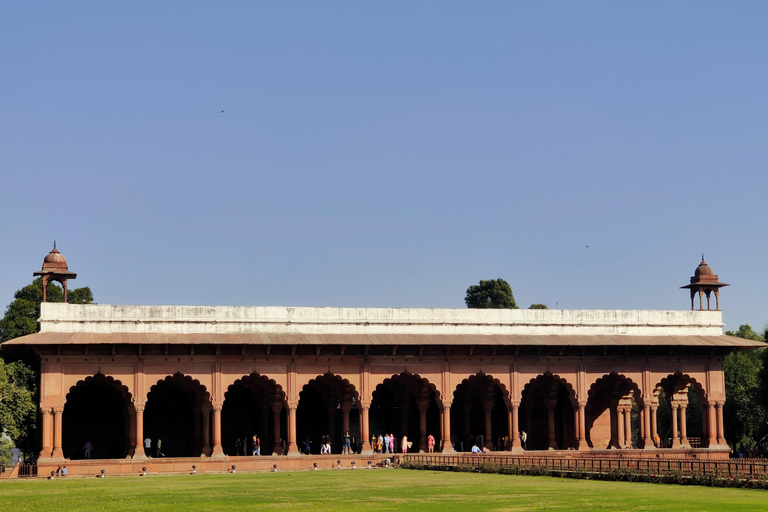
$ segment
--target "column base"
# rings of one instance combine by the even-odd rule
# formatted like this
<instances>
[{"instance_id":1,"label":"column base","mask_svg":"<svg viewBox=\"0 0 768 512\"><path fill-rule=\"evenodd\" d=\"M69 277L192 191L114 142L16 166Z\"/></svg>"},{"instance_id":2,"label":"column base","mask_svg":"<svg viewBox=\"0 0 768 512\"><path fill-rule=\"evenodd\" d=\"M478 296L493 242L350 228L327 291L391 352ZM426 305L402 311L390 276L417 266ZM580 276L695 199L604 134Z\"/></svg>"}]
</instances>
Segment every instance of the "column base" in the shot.
<instances>
[{"instance_id":1,"label":"column base","mask_svg":"<svg viewBox=\"0 0 768 512\"><path fill-rule=\"evenodd\" d=\"M210 457L213 458L225 458L226 456L223 451L221 445L214 445Z\"/></svg>"},{"instance_id":2,"label":"column base","mask_svg":"<svg viewBox=\"0 0 768 512\"><path fill-rule=\"evenodd\" d=\"M511 448L510 453L515 454L520 454L525 453L525 451L522 447L518 446L515 446Z\"/></svg>"},{"instance_id":3,"label":"column base","mask_svg":"<svg viewBox=\"0 0 768 512\"><path fill-rule=\"evenodd\" d=\"M149 458L144 454L143 447L139 454L135 454L132 456L132 460L146 460Z\"/></svg>"},{"instance_id":4,"label":"column base","mask_svg":"<svg viewBox=\"0 0 768 512\"><path fill-rule=\"evenodd\" d=\"M51 460L62 461L64 460L63 452L61 448L54 448L51 454Z\"/></svg>"},{"instance_id":5,"label":"column base","mask_svg":"<svg viewBox=\"0 0 768 512\"><path fill-rule=\"evenodd\" d=\"M651 440L647 440L644 444L643 450L654 450L658 449L656 447Z\"/></svg>"},{"instance_id":6,"label":"column base","mask_svg":"<svg viewBox=\"0 0 768 512\"><path fill-rule=\"evenodd\" d=\"M452 445L450 443L446 443L441 452L443 454L453 454L457 453L454 449Z\"/></svg>"}]
</instances>

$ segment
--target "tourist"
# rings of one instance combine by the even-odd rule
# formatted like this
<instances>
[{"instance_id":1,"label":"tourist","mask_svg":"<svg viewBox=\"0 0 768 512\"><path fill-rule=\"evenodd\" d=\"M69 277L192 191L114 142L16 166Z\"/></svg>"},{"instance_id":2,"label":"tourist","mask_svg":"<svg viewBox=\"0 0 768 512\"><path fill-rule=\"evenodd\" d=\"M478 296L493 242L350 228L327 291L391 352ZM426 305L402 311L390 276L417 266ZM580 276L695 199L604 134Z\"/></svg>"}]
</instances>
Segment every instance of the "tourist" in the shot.
<instances>
[{"instance_id":1,"label":"tourist","mask_svg":"<svg viewBox=\"0 0 768 512\"><path fill-rule=\"evenodd\" d=\"M304 449L303 453L307 455L311 454L310 453L311 446L312 442L308 434L305 438L304 443Z\"/></svg>"},{"instance_id":2,"label":"tourist","mask_svg":"<svg viewBox=\"0 0 768 512\"><path fill-rule=\"evenodd\" d=\"M523 450L527 450L527 434L523 429L521 436L521 445L523 449Z\"/></svg>"},{"instance_id":3,"label":"tourist","mask_svg":"<svg viewBox=\"0 0 768 512\"><path fill-rule=\"evenodd\" d=\"M376 434L372 434L371 439L371 449L375 452L377 452L377 439L375 435Z\"/></svg>"},{"instance_id":4,"label":"tourist","mask_svg":"<svg viewBox=\"0 0 768 512\"><path fill-rule=\"evenodd\" d=\"M377 440L377 453L383 453L384 447L384 436L380 433Z\"/></svg>"},{"instance_id":5,"label":"tourist","mask_svg":"<svg viewBox=\"0 0 768 512\"><path fill-rule=\"evenodd\" d=\"M62 468L61 472L61 476L64 477L68 476L67 475L67 468L65 464Z\"/></svg>"},{"instance_id":6,"label":"tourist","mask_svg":"<svg viewBox=\"0 0 768 512\"><path fill-rule=\"evenodd\" d=\"M145 454L147 456L151 456L151 439L148 435L144 440L144 444Z\"/></svg>"},{"instance_id":7,"label":"tourist","mask_svg":"<svg viewBox=\"0 0 768 512\"><path fill-rule=\"evenodd\" d=\"M403 454L407 453L410 444L406 435L405 434L402 438L401 445L401 450Z\"/></svg>"},{"instance_id":8,"label":"tourist","mask_svg":"<svg viewBox=\"0 0 768 512\"><path fill-rule=\"evenodd\" d=\"M164 455L161 450L162 442L161 438L158 438L155 447L156 445L156 457L159 458L164 456Z\"/></svg>"},{"instance_id":9,"label":"tourist","mask_svg":"<svg viewBox=\"0 0 768 512\"><path fill-rule=\"evenodd\" d=\"M390 434L388 447L389 451L389 453L394 453L395 451L395 445L396 439L394 435L395 434Z\"/></svg>"},{"instance_id":10,"label":"tourist","mask_svg":"<svg viewBox=\"0 0 768 512\"><path fill-rule=\"evenodd\" d=\"M478 447L476 443L474 443L472 448L471 451L472 454L477 454L481 452L480 448Z\"/></svg>"},{"instance_id":11,"label":"tourist","mask_svg":"<svg viewBox=\"0 0 768 512\"><path fill-rule=\"evenodd\" d=\"M382 453L390 453L390 436L389 434L385 434L383 438L383 446L384 452Z\"/></svg>"},{"instance_id":12,"label":"tourist","mask_svg":"<svg viewBox=\"0 0 768 512\"><path fill-rule=\"evenodd\" d=\"M260 440L258 435L256 434L255 433L252 439L253 447L253 456L259 456L260 454Z\"/></svg>"},{"instance_id":13,"label":"tourist","mask_svg":"<svg viewBox=\"0 0 768 512\"><path fill-rule=\"evenodd\" d=\"M343 439L344 445L343 449L342 454L350 454L352 453L351 449L351 445L352 441L349 431L346 431Z\"/></svg>"},{"instance_id":14,"label":"tourist","mask_svg":"<svg viewBox=\"0 0 768 512\"><path fill-rule=\"evenodd\" d=\"M435 439L433 435L429 434L427 438L428 453L434 453Z\"/></svg>"},{"instance_id":15,"label":"tourist","mask_svg":"<svg viewBox=\"0 0 768 512\"><path fill-rule=\"evenodd\" d=\"M281 450L282 455L287 455L288 449L288 447L287 440L280 438L280 442Z\"/></svg>"},{"instance_id":16,"label":"tourist","mask_svg":"<svg viewBox=\"0 0 768 512\"><path fill-rule=\"evenodd\" d=\"M86 459L90 459L91 453L92 448L93 450L93 446L90 441L86 441L86 442L83 448L84 452L84 458Z\"/></svg>"},{"instance_id":17,"label":"tourist","mask_svg":"<svg viewBox=\"0 0 768 512\"><path fill-rule=\"evenodd\" d=\"M236 437L235 446L235 450L234 455L239 455L240 453L242 443L239 437Z\"/></svg>"}]
</instances>

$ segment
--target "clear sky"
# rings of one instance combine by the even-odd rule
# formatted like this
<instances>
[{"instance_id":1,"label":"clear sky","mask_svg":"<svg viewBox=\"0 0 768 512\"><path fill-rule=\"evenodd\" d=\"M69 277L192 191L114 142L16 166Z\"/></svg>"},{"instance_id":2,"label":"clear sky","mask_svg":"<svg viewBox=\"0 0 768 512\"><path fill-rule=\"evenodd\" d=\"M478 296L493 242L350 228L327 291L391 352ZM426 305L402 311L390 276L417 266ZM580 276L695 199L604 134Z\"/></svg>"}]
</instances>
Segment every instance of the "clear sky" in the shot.
<instances>
[{"instance_id":1,"label":"clear sky","mask_svg":"<svg viewBox=\"0 0 768 512\"><path fill-rule=\"evenodd\" d=\"M462 307L466 288L482 279L505 278L522 308L536 302L567 309L689 309L687 283L703 255L722 281L732 284L720 294L727 329L749 322L758 330L768 321L768 238L766 232L768 125L768 2L632 2L272 1L46 2L6 0L0 3L0 262L0 307L31 279L55 240L78 278L70 286L91 286L97 303L421 307Z\"/></svg>"}]
</instances>

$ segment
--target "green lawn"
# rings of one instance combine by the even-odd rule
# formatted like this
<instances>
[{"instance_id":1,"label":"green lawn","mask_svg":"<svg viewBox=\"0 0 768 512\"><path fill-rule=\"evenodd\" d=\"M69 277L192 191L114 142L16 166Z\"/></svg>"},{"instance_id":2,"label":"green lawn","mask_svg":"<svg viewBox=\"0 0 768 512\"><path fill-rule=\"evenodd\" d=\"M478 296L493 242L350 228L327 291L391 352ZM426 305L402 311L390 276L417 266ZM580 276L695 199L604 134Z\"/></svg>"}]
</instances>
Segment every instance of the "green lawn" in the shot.
<instances>
[{"instance_id":1,"label":"green lawn","mask_svg":"<svg viewBox=\"0 0 768 512\"><path fill-rule=\"evenodd\" d=\"M351 510L500 511L557 510L582 512L588 510L656 510L665 511L768 510L768 491L651 484L589 481L557 478L421 471L396 469L356 470L279 473L126 477L16 481L0 481L0 508L15 512L28 510L67 511L123 510L180 511L235 510L342 511Z\"/></svg>"}]
</instances>

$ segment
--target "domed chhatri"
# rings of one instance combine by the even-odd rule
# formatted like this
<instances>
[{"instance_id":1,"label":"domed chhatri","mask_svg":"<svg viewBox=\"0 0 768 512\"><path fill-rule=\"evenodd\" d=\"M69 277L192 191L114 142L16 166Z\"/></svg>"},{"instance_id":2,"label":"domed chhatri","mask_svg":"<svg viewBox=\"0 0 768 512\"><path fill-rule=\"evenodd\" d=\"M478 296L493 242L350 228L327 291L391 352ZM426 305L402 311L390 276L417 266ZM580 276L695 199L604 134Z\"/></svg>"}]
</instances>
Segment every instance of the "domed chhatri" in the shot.
<instances>
[{"instance_id":1,"label":"domed chhatri","mask_svg":"<svg viewBox=\"0 0 768 512\"><path fill-rule=\"evenodd\" d=\"M700 303L699 311L704 310L703 305L703 296L706 295L707 302L707 306L706 310L711 310L710 305L710 296L713 291L716 299L716 310L720 311L719 302L719 288L730 285L726 283L719 282L718 277L704 260L703 253L701 262L695 271L694 276L690 278L690 284L680 287L690 289L691 301L691 309L695 310L695 296L698 292Z\"/></svg>"},{"instance_id":2,"label":"domed chhatri","mask_svg":"<svg viewBox=\"0 0 768 512\"><path fill-rule=\"evenodd\" d=\"M64 295L64 302L67 302L67 280L76 278L78 274L68 271L68 266L65 257L57 250L55 240L53 248L44 259L42 269L33 273L34 276L41 276L43 283L43 297L42 301L46 303L47 293L47 286L50 281L57 281L62 284Z\"/></svg>"}]
</instances>

